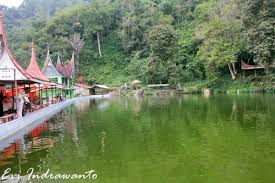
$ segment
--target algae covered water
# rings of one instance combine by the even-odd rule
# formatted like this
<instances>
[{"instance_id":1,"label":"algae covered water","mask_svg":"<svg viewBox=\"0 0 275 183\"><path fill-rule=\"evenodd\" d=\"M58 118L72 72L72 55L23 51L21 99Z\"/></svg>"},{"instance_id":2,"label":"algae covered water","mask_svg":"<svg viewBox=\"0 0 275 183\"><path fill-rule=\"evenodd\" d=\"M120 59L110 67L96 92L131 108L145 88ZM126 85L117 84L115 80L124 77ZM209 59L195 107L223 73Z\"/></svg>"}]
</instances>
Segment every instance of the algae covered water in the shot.
<instances>
[{"instance_id":1,"label":"algae covered water","mask_svg":"<svg viewBox=\"0 0 275 183\"><path fill-rule=\"evenodd\" d=\"M8 167L13 174L19 174L23 177L27 178L27 172L32 168L35 173L40 174L44 173L48 170L54 174L82 174L93 169L97 176L93 179L35 180L31 182L89 182L112 183L161 183L178 182L197 183L201 182L208 183L273 183L275 179L275 96L269 95L250 95L236 96L220 95L206 98L201 96L167 97L147 97L143 98L131 97L116 97L109 99L84 101L67 108L22 136L1 149L0 166L1 176Z\"/></svg>"}]
</instances>

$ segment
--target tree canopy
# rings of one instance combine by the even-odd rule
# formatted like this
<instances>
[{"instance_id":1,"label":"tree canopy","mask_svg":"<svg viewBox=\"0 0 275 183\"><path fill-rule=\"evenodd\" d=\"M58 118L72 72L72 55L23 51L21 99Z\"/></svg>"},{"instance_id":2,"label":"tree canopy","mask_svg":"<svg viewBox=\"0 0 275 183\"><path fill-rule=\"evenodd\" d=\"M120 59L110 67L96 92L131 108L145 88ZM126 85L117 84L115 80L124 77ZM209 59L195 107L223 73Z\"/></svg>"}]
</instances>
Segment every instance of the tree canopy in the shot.
<instances>
[{"instance_id":1,"label":"tree canopy","mask_svg":"<svg viewBox=\"0 0 275 183\"><path fill-rule=\"evenodd\" d=\"M79 71L87 82L110 83L120 84L136 78L146 83L168 83L175 87L180 83L204 79L215 80L229 76L234 79L239 77L240 61L248 62L247 56L240 59L240 55L249 55L253 60L249 59L249 63L264 65L268 74L273 74L275 62L274 56L275 43L274 38L275 28L274 24L275 6L273 1L267 0L177 0L171 1L165 0L56 0L43 1L39 0L25 0L19 8L0 7L5 15L6 30L10 46L15 56L26 67L30 57L30 44L33 40L37 45L37 54L41 65L49 45L54 60L58 59L56 54L60 53L62 59L67 60L71 57L72 51L78 52L76 61L79 66ZM81 42L81 46L78 50L69 43L76 34Z\"/></svg>"}]
</instances>

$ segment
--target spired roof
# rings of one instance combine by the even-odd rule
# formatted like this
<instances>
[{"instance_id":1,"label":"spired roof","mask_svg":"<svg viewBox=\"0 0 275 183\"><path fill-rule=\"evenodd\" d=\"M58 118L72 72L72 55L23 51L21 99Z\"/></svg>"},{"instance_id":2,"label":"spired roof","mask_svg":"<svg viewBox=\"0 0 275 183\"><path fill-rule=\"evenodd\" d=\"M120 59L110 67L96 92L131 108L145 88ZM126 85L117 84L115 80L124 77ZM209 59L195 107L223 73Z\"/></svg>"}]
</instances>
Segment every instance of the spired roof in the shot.
<instances>
[{"instance_id":1,"label":"spired roof","mask_svg":"<svg viewBox=\"0 0 275 183\"><path fill-rule=\"evenodd\" d=\"M64 76L63 73L63 66L61 61L60 58L59 53L58 55L57 64L56 65L56 69L60 74Z\"/></svg>"},{"instance_id":2,"label":"spired roof","mask_svg":"<svg viewBox=\"0 0 275 183\"><path fill-rule=\"evenodd\" d=\"M56 66L57 71L62 74L64 78L73 78L74 68L74 53L73 51L72 57L70 63L68 63L63 66L59 56L58 54L58 58Z\"/></svg>"},{"instance_id":3,"label":"spired roof","mask_svg":"<svg viewBox=\"0 0 275 183\"><path fill-rule=\"evenodd\" d=\"M44 75L48 78L53 78L62 77L62 75L58 72L53 64L51 59L50 56L49 50L48 48L47 56L45 62L44 67L42 71Z\"/></svg>"},{"instance_id":4,"label":"spired roof","mask_svg":"<svg viewBox=\"0 0 275 183\"><path fill-rule=\"evenodd\" d=\"M32 44L32 49L31 60L29 65L26 71L31 77L32 75L32 78L45 82L49 82L49 81L46 77L41 71L37 63L35 49L33 42Z\"/></svg>"},{"instance_id":5,"label":"spired roof","mask_svg":"<svg viewBox=\"0 0 275 183\"><path fill-rule=\"evenodd\" d=\"M24 81L32 79L31 78L31 77L20 64L17 63L8 47L8 45L4 34L3 17L0 13L0 68L13 69L15 69L15 80L20 80ZM4 80L9 81L13 81L13 77L12 79L7 78Z\"/></svg>"}]
</instances>

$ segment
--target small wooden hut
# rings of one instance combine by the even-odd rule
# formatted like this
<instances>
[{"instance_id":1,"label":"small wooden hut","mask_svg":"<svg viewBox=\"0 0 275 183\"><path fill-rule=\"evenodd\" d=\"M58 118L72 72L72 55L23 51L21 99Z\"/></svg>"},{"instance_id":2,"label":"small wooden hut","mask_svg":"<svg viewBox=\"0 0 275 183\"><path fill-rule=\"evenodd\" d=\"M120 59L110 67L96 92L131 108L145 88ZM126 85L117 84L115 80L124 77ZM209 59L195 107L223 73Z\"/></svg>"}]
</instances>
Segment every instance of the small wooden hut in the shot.
<instances>
[{"instance_id":1,"label":"small wooden hut","mask_svg":"<svg viewBox=\"0 0 275 183\"><path fill-rule=\"evenodd\" d=\"M256 70L260 69L264 69L266 68L262 65L253 65L247 64L242 61L241 64L241 68L243 71L243 78L247 77L245 75L245 71L250 70L254 70L255 75L256 77L257 73Z\"/></svg>"}]
</instances>

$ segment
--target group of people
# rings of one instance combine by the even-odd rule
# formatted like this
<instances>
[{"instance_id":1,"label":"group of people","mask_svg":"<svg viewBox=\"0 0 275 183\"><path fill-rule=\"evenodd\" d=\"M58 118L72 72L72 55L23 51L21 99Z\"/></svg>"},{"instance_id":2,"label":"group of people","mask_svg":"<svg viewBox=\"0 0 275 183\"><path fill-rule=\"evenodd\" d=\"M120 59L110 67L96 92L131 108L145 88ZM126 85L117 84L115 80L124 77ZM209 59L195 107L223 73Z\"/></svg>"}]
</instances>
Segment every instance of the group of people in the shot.
<instances>
[{"instance_id":1,"label":"group of people","mask_svg":"<svg viewBox=\"0 0 275 183\"><path fill-rule=\"evenodd\" d=\"M19 118L25 115L27 111L31 112L31 106L30 99L28 94L30 90L29 88L25 88L23 91L19 91L17 97L15 97L16 106L17 116ZM4 100L8 97L5 94L5 92L1 90L0 93L0 117L4 116Z\"/></svg>"},{"instance_id":2,"label":"group of people","mask_svg":"<svg viewBox=\"0 0 275 183\"><path fill-rule=\"evenodd\" d=\"M35 99L32 97L30 97L30 89L31 88L27 87L22 90L18 91L17 95L18 96L14 97L15 101L17 118L21 118L27 114L28 112L32 112L31 102L34 102L35 104ZM0 90L0 117L4 116L4 101L7 97L4 92L5 91ZM60 94L59 93L56 97L57 101L60 102L64 101L66 99ZM15 112L14 108L13 111ZM11 108L10 110L12 110Z\"/></svg>"}]
</instances>

